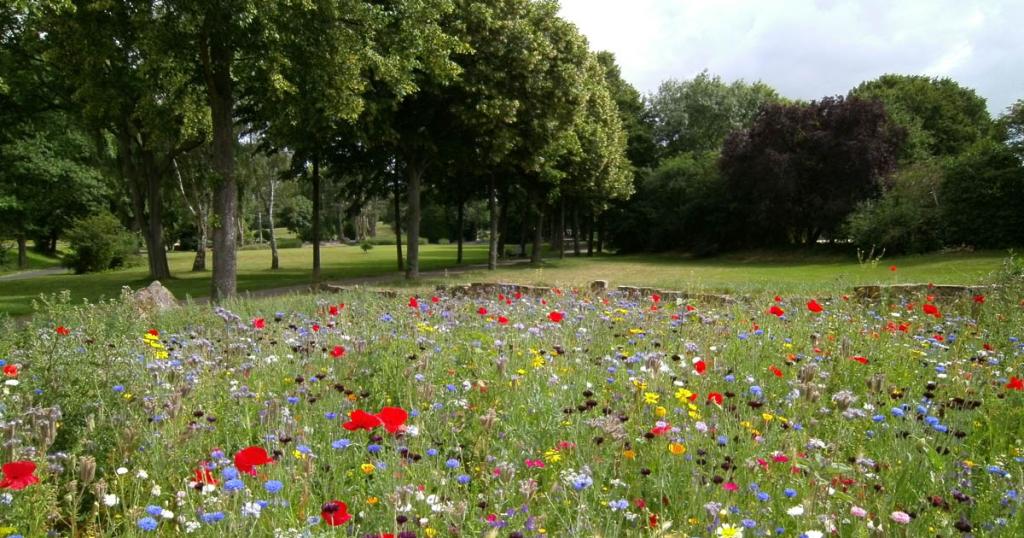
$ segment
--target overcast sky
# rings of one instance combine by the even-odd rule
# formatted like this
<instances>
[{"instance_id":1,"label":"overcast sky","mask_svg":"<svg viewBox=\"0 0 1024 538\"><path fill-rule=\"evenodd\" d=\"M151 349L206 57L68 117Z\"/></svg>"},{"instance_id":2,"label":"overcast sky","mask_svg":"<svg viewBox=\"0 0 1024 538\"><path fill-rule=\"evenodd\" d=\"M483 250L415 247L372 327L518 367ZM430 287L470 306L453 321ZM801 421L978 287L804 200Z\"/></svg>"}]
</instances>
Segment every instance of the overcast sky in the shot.
<instances>
[{"instance_id":1,"label":"overcast sky","mask_svg":"<svg viewBox=\"0 0 1024 538\"><path fill-rule=\"evenodd\" d=\"M889 72L951 77L987 98L990 113L998 114L1024 94L1024 0L561 0L563 16L574 22L589 39L592 49L614 51L625 78L644 93L654 92L663 79L691 77L705 69L726 79L763 80L788 97L808 99L844 93L859 83Z\"/></svg>"}]
</instances>

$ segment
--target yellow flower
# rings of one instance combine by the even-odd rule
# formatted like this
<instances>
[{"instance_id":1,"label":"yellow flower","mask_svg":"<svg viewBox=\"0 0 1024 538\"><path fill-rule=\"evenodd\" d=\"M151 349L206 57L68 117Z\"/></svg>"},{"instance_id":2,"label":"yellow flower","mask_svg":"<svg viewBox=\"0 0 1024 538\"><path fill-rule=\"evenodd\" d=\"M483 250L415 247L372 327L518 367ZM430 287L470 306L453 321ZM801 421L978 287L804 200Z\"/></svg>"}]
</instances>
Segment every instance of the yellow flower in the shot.
<instances>
[{"instance_id":1,"label":"yellow flower","mask_svg":"<svg viewBox=\"0 0 1024 538\"><path fill-rule=\"evenodd\" d=\"M661 417L665 417L667 414L667 410L664 406L659 406L655 408L655 412L656 416Z\"/></svg>"},{"instance_id":2,"label":"yellow flower","mask_svg":"<svg viewBox=\"0 0 1024 538\"><path fill-rule=\"evenodd\" d=\"M375 469L375 466L369 463L365 463L360 466L360 468L363 473L368 475L373 473Z\"/></svg>"},{"instance_id":3,"label":"yellow flower","mask_svg":"<svg viewBox=\"0 0 1024 538\"><path fill-rule=\"evenodd\" d=\"M629 328L629 333L635 335L644 333L644 330L639 328L631 328L630 330Z\"/></svg>"},{"instance_id":4,"label":"yellow flower","mask_svg":"<svg viewBox=\"0 0 1024 538\"><path fill-rule=\"evenodd\" d=\"M633 449L628 449L623 452L623 455L626 459L633 460L636 458L636 453Z\"/></svg>"},{"instance_id":5,"label":"yellow flower","mask_svg":"<svg viewBox=\"0 0 1024 538\"><path fill-rule=\"evenodd\" d=\"M367 503L371 505L375 505L379 502L379 498L375 496L372 496L367 499Z\"/></svg>"},{"instance_id":6,"label":"yellow flower","mask_svg":"<svg viewBox=\"0 0 1024 538\"><path fill-rule=\"evenodd\" d=\"M561 461L562 457L558 450L552 449L548 449L545 453L545 459L550 463L556 463Z\"/></svg>"},{"instance_id":7,"label":"yellow flower","mask_svg":"<svg viewBox=\"0 0 1024 538\"><path fill-rule=\"evenodd\" d=\"M544 366L545 364L545 360L543 357L539 356L535 356L532 362L533 367L536 368L540 368Z\"/></svg>"},{"instance_id":8,"label":"yellow flower","mask_svg":"<svg viewBox=\"0 0 1024 538\"><path fill-rule=\"evenodd\" d=\"M683 388L679 388L675 394L675 398L682 402L687 402L694 395L690 390Z\"/></svg>"},{"instance_id":9,"label":"yellow flower","mask_svg":"<svg viewBox=\"0 0 1024 538\"><path fill-rule=\"evenodd\" d=\"M433 538L437 535L437 531L431 527L427 527L424 531L425 535L429 538Z\"/></svg>"},{"instance_id":10,"label":"yellow flower","mask_svg":"<svg viewBox=\"0 0 1024 538\"><path fill-rule=\"evenodd\" d=\"M764 413L763 412L762 417L764 421L769 422L773 420L775 416L769 413Z\"/></svg>"},{"instance_id":11,"label":"yellow flower","mask_svg":"<svg viewBox=\"0 0 1024 538\"><path fill-rule=\"evenodd\" d=\"M660 396L658 393L650 392L646 392L644 396L645 403L650 405L657 404L659 400Z\"/></svg>"},{"instance_id":12,"label":"yellow flower","mask_svg":"<svg viewBox=\"0 0 1024 538\"><path fill-rule=\"evenodd\" d=\"M296 459L300 460L304 460L306 458L306 454L303 453L298 450L293 450L293 455Z\"/></svg>"},{"instance_id":13,"label":"yellow flower","mask_svg":"<svg viewBox=\"0 0 1024 538\"><path fill-rule=\"evenodd\" d=\"M680 443L674 442L668 445L668 449L671 454L676 455L681 455L685 454L686 450L686 446Z\"/></svg>"},{"instance_id":14,"label":"yellow flower","mask_svg":"<svg viewBox=\"0 0 1024 538\"><path fill-rule=\"evenodd\" d=\"M743 529L729 524L723 524L717 529L716 533L719 537L724 538L743 538Z\"/></svg>"}]
</instances>

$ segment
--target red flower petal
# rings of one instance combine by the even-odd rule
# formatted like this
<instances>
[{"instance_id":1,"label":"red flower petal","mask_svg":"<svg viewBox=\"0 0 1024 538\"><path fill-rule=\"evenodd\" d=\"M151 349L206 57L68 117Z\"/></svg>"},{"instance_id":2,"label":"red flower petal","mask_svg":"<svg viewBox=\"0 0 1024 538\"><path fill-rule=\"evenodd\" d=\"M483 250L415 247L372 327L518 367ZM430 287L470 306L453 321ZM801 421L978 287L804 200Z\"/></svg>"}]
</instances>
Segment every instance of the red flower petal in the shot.
<instances>
[{"instance_id":1,"label":"red flower petal","mask_svg":"<svg viewBox=\"0 0 1024 538\"><path fill-rule=\"evenodd\" d=\"M813 313L819 313L823 311L823 307L815 300L813 299L807 302L807 309Z\"/></svg>"},{"instance_id":2,"label":"red flower petal","mask_svg":"<svg viewBox=\"0 0 1024 538\"><path fill-rule=\"evenodd\" d=\"M345 524L351 519L351 515L347 511L347 506L343 501L333 500L323 505L321 514L321 518L329 525L334 526L339 526Z\"/></svg>"},{"instance_id":3,"label":"red flower petal","mask_svg":"<svg viewBox=\"0 0 1024 538\"><path fill-rule=\"evenodd\" d=\"M553 322L560 323L564 318L564 316L561 312L553 311L548 314L548 319Z\"/></svg>"},{"instance_id":4,"label":"red flower petal","mask_svg":"<svg viewBox=\"0 0 1024 538\"><path fill-rule=\"evenodd\" d=\"M768 312L773 315L780 317L784 315L784 310L776 305L773 305L769 310Z\"/></svg>"},{"instance_id":5,"label":"red flower petal","mask_svg":"<svg viewBox=\"0 0 1024 538\"><path fill-rule=\"evenodd\" d=\"M396 407L385 407L375 416L381 421L388 432L394 434L402 427L408 418L408 414L404 409Z\"/></svg>"},{"instance_id":6,"label":"red flower petal","mask_svg":"<svg viewBox=\"0 0 1024 538\"><path fill-rule=\"evenodd\" d=\"M335 358L339 358L345 355L346 349L342 346L334 346L334 347L331 351L331 355Z\"/></svg>"},{"instance_id":7,"label":"red flower petal","mask_svg":"<svg viewBox=\"0 0 1024 538\"><path fill-rule=\"evenodd\" d=\"M382 420L378 416L370 414L361 409L357 409L350 414L350 421L343 424L344 428L350 431L354 431L360 429L371 430L384 424Z\"/></svg>"},{"instance_id":8,"label":"red flower petal","mask_svg":"<svg viewBox=\"0 0 1024 538\"><path fill-rule=\"evenodd\" d=\"M256 466L274 463L274 461L262 447L256 446L251 446L239 451L234 458L235 467L241 472L255 476L256 474Z\"/></svg>"},{"instance_id":9,"label":"red flower petal","mask_svg":"<svg viewBox=\"0 0 1024 538\"><path fill-rule=\"evenodd\" d=\"M0 489L5 489L20 490L30 485L38 483L39 479L33 474L36 469L36 464L31 461L24 460L7 463L2 466L2 472L4 477L0 482Z\"/></svg>"}]
</instances>

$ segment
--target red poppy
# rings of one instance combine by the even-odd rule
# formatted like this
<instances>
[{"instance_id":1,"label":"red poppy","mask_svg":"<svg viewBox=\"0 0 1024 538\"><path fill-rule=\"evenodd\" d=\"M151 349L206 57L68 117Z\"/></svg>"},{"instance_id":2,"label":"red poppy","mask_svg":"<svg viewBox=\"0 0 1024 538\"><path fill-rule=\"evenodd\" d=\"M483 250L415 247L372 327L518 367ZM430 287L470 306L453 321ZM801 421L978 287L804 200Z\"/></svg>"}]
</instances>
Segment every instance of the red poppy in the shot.
<instances>
[{"instance_id":1,"label":"red poppy","mask_svg":"<svg viewBox=\"0 0 1024 538\"><path fill-rule=\"evenodd\" d=\"M10 377L17 377L19 371L17 366L12 364L8 364L3 367L3 372L5 376Z\"/></svg>"},{"instance_id":2,"label":"red poppy","mask_svg":"<svg viewBox=\"0 0 1024 538\"><path fill-rule=\"evenodd\" d=\"M414 296L409 298L408 305L411 308L418 308L419 304L417 298Z\"/></svg>"},{"instance_id":3,"label":"red poppy","mask_svg":"<svg viewBox=\"0 0 1024 538\"><path fill-rule=\"evenodd\" d=\"M337 306L333 305L332 304L329 308L329 315L332 316L336 316L339 314L339 310Z\"/></svg>"},{"instance_id":4,"label":"red poppy","mask_svg":"<svg viewBox=\"0 0 1024 538\"><path fill-rule=\"evenodd\" d=\"M553 322L560 323L564 318L564 316L561 312L553 311L548 314L548 319Z\"/></svg>"},{"instance_id":5,"label":"red poppy","mask_svg":"<svg viewBox=\"0 0 1024 538\"><path fill-rule=\"evenodd\" d=\"M319 332L321 328L319 324L314 323L311 327L312 331L315 332Z\"/></svg>"},{"instance_id":6,"label":"red poppy","mask_svg":"<svg viewBox=\"0 0 1024 538\"><path fill-rule=\"evenodd\" d=\"M702 360L699 360L694 363L694 367L697 373L701 375L705 373L707 367L706 363Z\"/></svg>"},{"instance_id":7,"label":"red poppy","mask_svg":"<svg viewBox=\"0 0 1024 538\"><path fill-rule=\"evenodd\" d=\"M499 324L504 325L508 323L509 321L507 317L503 316L499 316L497 321L498 321Z\"/></svg>"},{"instance_id":8,"label":"red poppy","mask_svg":"<svg viewBox=\"0 0 1024 538\"><path fill-rule=\"evenodd\" d=\"M778 317L782 317L785 313L784 310L776 305L774 305L769 309L769 313Z\"/></svg>"},{"instance_id":9,"label":"red poppy","mask_svg":"<svg viewBox=\"0 0 1024 538\"><path fill-rule=\"evenodd\" d=\"M404 424L408 418L408 414L404 409L396 407L385 407L375 416L381 421L383 426L388 432L393 434L398 432Z\"/></svg>"},{"instance_id":10,"label":"red poppy","mask_svg":"<svg viewBox=\"0 0 1024 538\"><path fill-rule=\"evenodd\" d=\"M823 311L823 307L814 299L809 300L806 305L808 310L814 313L819 313Z\"/></svg>"},{"instance_id":11,"label":"red poppy","mask_svg":"<svg viewBox=\"0 0 1024 538\"><path fill-rule=\"evenodd\" d=\"M504 294L500 293L497 295L498 301L505 301L506 298L505 298Z\"/></svg>"},{"instance_id":12,"label":"red poppy","mask_svg":"<svg viewBox=\"0 0 1024 538\"><path fill-rule=\"evenodd\" d=\"M70 330L67 328L61 325L56 328L56 333L61 336L66 336L70 334Z\"/></svg>"},{"instance_id":13,"label":"red poppy","mask_svg":"<svg viewBox=\"0 0 1024 538\"><path fill-rule=\"evenodd\" d=\"M651 297L652 301L655 303L656 303L660 302L661 298L662 297L658 294L653 294Z\"/></svg>"},{"instance_id":14,"label":"red poppy","mask_svg":"<svg viewBox=\"0 0 1024 538\"><path fill-rule=\"evenodd\" d=\"M983 345L983 349L987 351L992 351L995 349L994 348L991 344L987 343L984 343Z\"/></svg>"},{"instance_id":15,"label":"red poppy","mask_svg":"<svg viewBox=\"0 0 1024 538\"><path fill-rule=\"evenodd\" d=\"M515 291L514 298L517 300L521 299L523 296L523 294L522 293L517 291L516 293Z\"/></svg>"},{"instance_id":16,"label":"red poppy","mask_svg":"<svg viewBox=\"0 0 1024 538\"><path fill-rule=\"evenodd\" d=\"M326 524L333 526L339 526L348 522L352 517L347 511L347 506L343 501L333 500L322 505L321 517Z\"/></svg>"},{"instance_id":17,"label":"red poppy","mask_svg":"<svg viewBox=\"0 0 1024 538\"><path fill-rule=\"evenodd\" d=\"M653 513L650 513L648 522L651 529L656 528L658 524L658 518L657 514Z\"/></svg>"},{"instance_id":18,"label":"red poppy","mask_svg":"<svg viewBox=\"0 0 1024 538\"><path fill-rule=\"evenodd\" d=\"M663 435L667 433L671 430L671 427L667 422L662 425L653 427L650 431L651 435L659 436Z\"/></svg>"},{"instance_id":19,"label":"red poppy","mask_svg":"<svg viewBox=\"0 0 1024 538\"><path fill-rule=\"evenodd\" d=\"M210 469L206 467L205 463L194 471L194 482L203 484L216 485L219 483Z\"/></svg>"},{"instance_id":20,"label":"red poppy","mask_svg":"<svg viewBox=\"0 0 1024 538\"><path fill-rule=\"evenodd\" d=\"M2 465L2 472L4 477L0 482L0 489L4 489L21 490L40 481L34 474L37 466L34 462L25 460L12 462Z\"/></svg>"},{"instance_id":21,"label":"red poppy","mask_svg":"<svg viewBox=\"0 0 1024 538\"><path fill-rule=\"evenodd\" d=\"M256 329L260 330L265 328L265 319L263 318L255 318L252 322L252 326Z\"/></svg>"},{"instance_id":22,"label":"red poppy","mask_svg":"<svg viewBox=\"0 0 1024 538\"><path fill-rule=\"evenodd\" d=\"M891 265L890 264L889 269L892 272L896 272L897 270L897 266L893 265Z\"/></svg>"},{"instance_id":23,"label":"red poppy","mask_svg":"<svg viewBox=\"0 0 1024 538\"><path fill-rule=\"evenodd\" d=\"M942 316L940 312L936 306L932 304L926 304L921 307L923 311L926 315L930 315L936 318L941 318Z\"/></svg>"},{"instance_id":24,"label":"red poppy","mask_svg":"<svg viewBox=\"0 0 1024 538\"><path fill-rule=\"evenodd\" d=\"M485 307L480 307L477 312L480 315L487 315L488 311Z\"/></svg>"},{"instance_id":25,"label":"red poppy","mask_svg":"<svg viewBox=\"0 0 1024 538\"><path fill-rule=\"evenodd\" d=\"M686 308L687 312L691 312L696 310L696 307L695 307L691 305L687 305Z\"/></svg>"},{"instance_id":26,"label":"red poppy","mask_svg":"<svg viewBox=\"0 0 1024 538\"><path fill-rule=\"evenodd\" d=\"M775 366L771 365L769 369L775 376L780 378L783 377L783 372Z\"/></svg>"},{"instance_id":27,"label":"red poppy","mask_svg":"<svg viewBox=\"0 0 1024 538\"><path fill-rule=\"evenodd\" d=\"M869 362L867 358L862 356L853 356L852 359L853 360L860 363L866 366Z\"/></svg>"},{"instance_id":28,"label":"red poppy","mask_svg":"<svg viewBox=\"0 0 1024 538\"><path fill-rule=\"evenodd\" d=\"M256 446L251 446L239 451L234 458L234 463L237 470L244 473L256 476L256 466L274 463L274 461L262 447Z\"/></svg>"},{"instance_id":29,"label":"red poppy","mask_svg":"<svg viewBox=\"0 0 1024 538\"><path fill-rule=\"evenodd\" d=\"M344 347L339 345L334 347L331 351L331 355L335 358L340 358L345 355L346 350Z\"/></svg>"},{"instance_id":30,"label":"red poppy","mask_svg":"<svg viewBox=\"0 0 1024 538\"><path fill-rule=\"evenodd\" d=\"M710 392L707 398L708 402L721 406L724 400L724 398L722 394L715 392Z\"/></svg>"},{"instance_id":31,"label":"red poppy","mask_svg":"<svg viewBox=\"0 0 1024 538\"><path fill-rule=\"evenodd\" d=\"M431 302L434 303L438 303L440 302L440 298L437 296L432 296L431 298Z\"/></svg>"},{"instance_id":32,"label":"red poppy","mask_svg":"<svg viewBox=\"0 0 1024 538\"><path fill-rule=\"evenodd\" d=\"M973 296L973 301L978 304L984 304L985 300L985 296L981 294L978 294Z\"/></svg>"},{"instance_id":33,"label":"red poppy","mask_svg":"<svg viewBox=\"0 0 1024 538\"><path fill-rule=\"evenodd\" d=\"M1024 390L1024 378L1019 378L1015 376L1012 376L1009 382L1006 386L1007 389L1020 391Z\"/></svg>"},{"instance_id":34,"label":"red poppy","mask_svg":"<svg viewBox=\"0 0 1024 538\"><path fill-rule=\"evenodd\" d=\"M777 295L775 296L774 297L774 301L777 303L781 303L782 301L782 300L781 296Z\"/></svg>"},{"instance_id":35,"label":"red poppy","mask_svg":"<svg viewBox=\"0 0 1024 538\"><path fill-rule=\"evenodd\" d=\"M361 409L357 409L350 414L350 420L342 425L346 430L353 431L361 429L371 430L383 424L382 420L378 417L368 413Z\"/></svg>"},{"instance_id":36,"label":"red poppy","mask_svg":"<svg viewBox=\"0 0 1024 538\"><path fill-rule=\"evenodd\" d=\"M155 329L151 329L147 331L147 333L153 336L159 336L159 331Z\"/></svg>"}]
</instances>

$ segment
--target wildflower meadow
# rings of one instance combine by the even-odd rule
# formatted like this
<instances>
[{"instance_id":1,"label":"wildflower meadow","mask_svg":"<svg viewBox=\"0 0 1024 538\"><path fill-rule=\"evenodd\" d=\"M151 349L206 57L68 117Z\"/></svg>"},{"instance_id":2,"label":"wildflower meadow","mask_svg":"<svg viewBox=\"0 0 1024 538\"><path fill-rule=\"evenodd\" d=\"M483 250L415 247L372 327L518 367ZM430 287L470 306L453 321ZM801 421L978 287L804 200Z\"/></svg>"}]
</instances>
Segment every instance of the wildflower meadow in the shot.
<instances>
[{"instance_id":1,"label":"wildflower meadow","mask_svg":"<svg viewBox=\"0 0 1024 538\"><path fill-rule=\"evenodd\" d=\"M193 306L145 317L118 300L85 307L58 302L19 329L9 324L0 337L3 389L0 398L0 536L371 536L424 537L661 536L665 537L844 536L1022 536L1019 493L1024 489L1024 306L1018 289L992 288L983 294L948 297L928 294L863 301L842 293L813 297L761 296L730 303L557 289L529 295L511 291L461 298L442 292L400 296L363 292L230 302L219 308Z\"/></svg>"}]
</instances>

